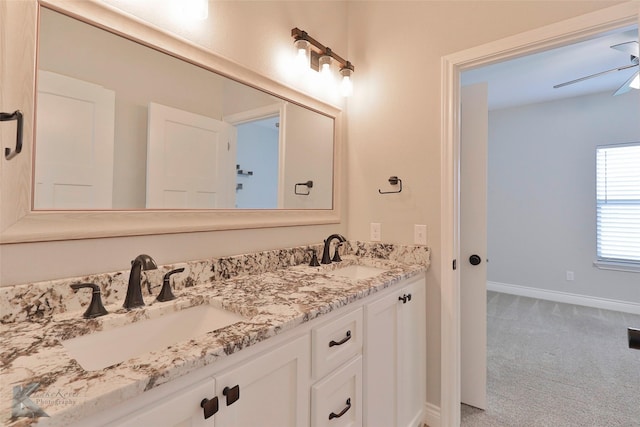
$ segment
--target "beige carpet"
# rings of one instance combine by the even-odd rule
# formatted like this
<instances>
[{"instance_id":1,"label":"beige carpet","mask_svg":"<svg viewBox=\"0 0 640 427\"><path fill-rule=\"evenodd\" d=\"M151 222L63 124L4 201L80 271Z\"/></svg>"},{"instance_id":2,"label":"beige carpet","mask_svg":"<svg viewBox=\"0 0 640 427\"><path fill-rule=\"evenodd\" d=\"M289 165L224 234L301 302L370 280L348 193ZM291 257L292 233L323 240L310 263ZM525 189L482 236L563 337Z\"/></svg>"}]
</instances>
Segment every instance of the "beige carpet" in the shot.
<instances>
[{"instance_id":1,"label":"beige carpet","mask_svg":"<svg viewBox=\"0 0 640 427\"><path fill-rule=\"evenodd\" d=\"M640 351L627 348L627 326L640 327L640 316L498 293L489 292L487 296L488 330L487 362L488 366L488 407L485 412L462 404L462 426L510 426L589 427L640 426Z\"/></svg>"}]
</instances>

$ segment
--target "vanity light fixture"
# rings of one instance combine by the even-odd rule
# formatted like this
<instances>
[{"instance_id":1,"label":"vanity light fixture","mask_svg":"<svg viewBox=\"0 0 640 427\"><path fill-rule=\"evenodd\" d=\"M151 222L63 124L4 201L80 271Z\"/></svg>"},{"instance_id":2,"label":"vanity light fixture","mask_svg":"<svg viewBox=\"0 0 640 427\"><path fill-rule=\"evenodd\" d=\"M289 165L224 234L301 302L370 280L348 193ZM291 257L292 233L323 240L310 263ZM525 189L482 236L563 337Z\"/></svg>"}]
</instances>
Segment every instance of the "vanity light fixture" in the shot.
<instances>
[{"instance_id":1,"label":"vanity light fixture","mask_svg":"<svg viewBox=\"0 0 640 427\"><path fill-rule=\"evenodd\" d=\"M306 32L296 27L291 30L291 34L294 39L294 45L297 50L298 59L300 62L308 60L309 67L314 70L327 74L331 73L331 66L334 61L340 65L340 73L342 77L341 90L343 96L351 96L353 89L351 77L354 70L354 66L351 62L344 59L333 51L316 40Z\"/></svg>"}]
</instances>

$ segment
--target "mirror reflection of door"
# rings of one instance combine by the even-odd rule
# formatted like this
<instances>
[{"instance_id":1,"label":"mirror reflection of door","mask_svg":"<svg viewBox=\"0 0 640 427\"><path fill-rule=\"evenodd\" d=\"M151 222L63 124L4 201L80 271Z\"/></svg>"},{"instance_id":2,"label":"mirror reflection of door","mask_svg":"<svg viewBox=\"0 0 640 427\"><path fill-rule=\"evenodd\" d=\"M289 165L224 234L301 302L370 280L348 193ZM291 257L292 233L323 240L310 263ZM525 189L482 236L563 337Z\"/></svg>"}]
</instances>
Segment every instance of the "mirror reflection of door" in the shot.
<instances>
[{"instance_id":1,"label":"mirror reflection of door","mask_svg":"<svg viewBox=\"0 0 640 427\"><path fill-rule=\"evenodd\" d=\"M37 114L38 118L36 132L38 140L34 174L34 209L108 209L112 207L115 105L115 93L98 85L56 73L41 70L38 74L38 93Z\"/></svg>"},{"instance_id":2,"label":"mirror reflection of door","mask_svg":"<svg viewBox=\"0 0 640 427\"><path fill-rule=\"evenodd\" d=\"M237 165L236 208L247 209L278 209L279 150L279 130L280 120L279 116L251 120L237 125Z\"/></svg>"},{"instance_id":3,"label":"mirror reflection of door","mask_svg":"<svg viewBox=\"0 0 640 427\"><path fill-rule=\"evenodd\" d=\"M235 204L234 183L234 163L236 143L236 131L232 125L212 118L150 102L148 121L147 170L146 208L193 209L232 208Z\"/></svg>"}]
</instances>

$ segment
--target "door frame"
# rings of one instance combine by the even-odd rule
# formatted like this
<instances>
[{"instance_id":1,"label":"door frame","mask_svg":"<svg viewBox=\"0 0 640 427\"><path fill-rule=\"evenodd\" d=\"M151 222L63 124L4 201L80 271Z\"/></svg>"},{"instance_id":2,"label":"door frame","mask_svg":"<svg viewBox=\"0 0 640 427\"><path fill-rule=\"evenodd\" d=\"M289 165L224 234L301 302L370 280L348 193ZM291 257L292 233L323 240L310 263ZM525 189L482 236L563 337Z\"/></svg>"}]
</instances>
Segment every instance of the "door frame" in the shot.
<instances>
[{"instance_id":1,"label":"door frame","mask_svg":"<svg viewBox=\"0 0 640 427\"><path fill-rule=\"evenodd\" d=\"M441 389L440 426L460 426L460 269L452 269L452 262L460 262L460 237L459 233L460 203L459 197L460 123L460 73L463 71L581 41L607 31L627 25L640 24L640 3L627 2L532 30L480 46L445 56L441 60L441 247L441 363Z\"/></svg>"}]
</instances>

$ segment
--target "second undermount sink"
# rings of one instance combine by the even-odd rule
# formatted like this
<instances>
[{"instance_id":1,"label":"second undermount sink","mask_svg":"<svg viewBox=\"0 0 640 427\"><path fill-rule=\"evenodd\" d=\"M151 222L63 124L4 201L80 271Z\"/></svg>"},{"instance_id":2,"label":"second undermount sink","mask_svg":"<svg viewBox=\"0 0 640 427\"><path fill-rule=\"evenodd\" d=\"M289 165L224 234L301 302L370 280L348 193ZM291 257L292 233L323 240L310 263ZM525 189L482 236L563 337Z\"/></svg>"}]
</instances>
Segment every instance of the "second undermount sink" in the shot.
<instances>
[{"instance_id":1,"label":"second undermount sink","mask_svg":"<svg viewBox=\"0 0 640 427\"><path fill-rule=\"evenodd\" d=\"M188 340L246 319L235 313L209 305L200 305L157 317L136 322L120 327L92 333L82 336L62 341L62 345L77 362L87 371L99 370L144 354L148 352L160 350L182 341Z\"/></svg>"},{"instance_id":2,"label":"second undermount sink","mask_svg":"<svg viewBox=\"0 0 640 427\"><path fill-rule=\"evenodd\" d=\"M329 274L337 276L344 277L351 279L358 280L374 277L387 271L387 270L379 268L362 265L350 265L330 271Z\"/></svg>"}]
</instances>

